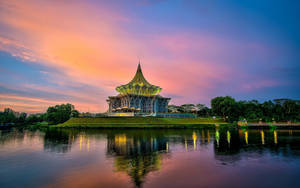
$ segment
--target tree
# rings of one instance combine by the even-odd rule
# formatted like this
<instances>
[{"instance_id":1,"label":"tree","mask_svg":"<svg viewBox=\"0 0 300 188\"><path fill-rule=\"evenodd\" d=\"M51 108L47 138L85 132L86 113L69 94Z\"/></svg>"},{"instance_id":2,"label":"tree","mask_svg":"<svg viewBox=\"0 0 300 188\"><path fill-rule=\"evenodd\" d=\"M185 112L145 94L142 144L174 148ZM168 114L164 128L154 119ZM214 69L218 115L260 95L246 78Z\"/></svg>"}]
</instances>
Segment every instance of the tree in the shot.
<instances>
[{"instance_id":1,"label":"tree","mask_svg":"<svg viewBox=\"0 0 300 188\"><path fill-rule=\"evenodd\" d=\"M230 121L234 121L238 120L239 115L238 112L236 100L229 96L225 96L227 97L217 97L212 99L211 101L211 105L213 113L218 116L223 116L221 117L225 120L227 119Z\"/></svg>"},{"instance_id":2,"label":"tree","mask_svg":"<svg viewBox=\"0 0 300 188\"><path fill-rule=\"evenodd\" d=\"M6 108L5 107L4 112L1 113L0 121L2 122L0 122L1 124L10 123L15 123L17 119L15 113L12 109L8 108Z\"/></svg>"},{"instance_id":3,"label":"tree","mask_svg":"<svg viewBox=\"0 0 300 188\"><path fill-rule=\"evenodd\" d=\"M207 108L205 104L197 104L196 106L197 110L197 114L200 116L209 116L211 112L211 111L208 107Z\"/></svg>"},{"instance_id":4,"label":"tree","mask_svg":"<svg viewBox=\"0 0 300 188\"><path fill-rule=\"evenodd\" d=\"M51 107L48 108L47 113L47 120L49 124L55 124L62 123L66 121L71 118L72 113L74 114L72 115L78 116L79 114L80 113L76 110L75 110L73 105L68 103L69 104L64 104L58 105Z\"/></svg>"},{"instance_id":5,"label":"tree","mask_svg":"<svg viewBox=\"0 0 300 188\"><path fill-rule=\"evenodd\" d=\"M39 117L35 114L33 114L29 115L26 119L26 123L28 124L32 124L37 122L41 122L40 121Z\"/></svg>"},{"instance_id":6,"label":"tree","mask_svg":"<svg viewBox=\"0 0 300 188\"><path fill-rule=\"evenodd\" d=\"M263 113L263 115L264 117L263 116L264 121L269 122L273 119L271 118L275 118L276 114L275 113L275 105L272 101L268 100L270 101L265 101L265 102L261 104L261 109Z\"/></svg>"},{"instance_id":7,"label":"tree","mask_svg":"<svg viewBox=\"0 0 300 188\"><path fill-rule=\"evenodd\" d=\"M242 114L249 120L254 121L258 121L263 118L263 113L259 103L257 100L250 100L252 101L248 101L244 103L244 107L242 112L240 113Z\"/></svg>"},{"instance_id":8,"label":"tree","mask_svg":"<svg viewBox=\"0 0 300 188\"><path fill-rule=\"evenodd\" d=\"M22 112L17 119L17 123L21 124L25 123L27 115L26 113Z\"/></svg>"},{"instance_id":9,"label":"tree","mask_svg":"<svg viewBox=\"0 0 300 188\"><path fill-rule=\"evenodd\" d=\"M277 104L279 103L275 104L274 109L274 114L273 119L274 117L276 121L281 121L285 119L283 111L283 107L279 104Z\"/></svg>"},{"instance_id":10,"label":"tree","mask_svg":"<svg viewBox=\"0 0 300 188\"><path fill-rule=\"evenodd\" d=\"M184 104L180 106L183 112L186 113L192 113L197 111L196 106L193 104Z\"/></svg>"},{"instance_id":11,"label":"tree","mask_svg":"<svg viewBox=\"0 0 300 188\"><path fill-rule=\"evenodd\" d=\"M71 117L79 117L79 112L76 110L72 110L71 113Z\"/></svg>"},{"instance_id":12,"label":"tree","mask_svg":"<svg viewBox=\"0 0 300 188\"><path fill-rule=\"evenodd\" d=\"M168 112L175 113L176 113L180 112L179 108L181 107L174 105L168 105Z\"/></svg>"},{"instance_id":13,"label":"tree","mask_svg":"<svg viewBox=\"0 0 300 188\"><path fill-rule=\"evenodd\" d=\"M204 104L198 104L196 105L197 111L200 111L206 108L206 105Z\"/></svg>"},{"instance_id":14,"label":"tree","mask_svg":"<svg viewBox=\"0 0 300 188\"><path fill-rule=\"evenodd\" d=\"M283 106L283 112L285 116L285 120L290 120L295 119L297 115L297 110L298 112L297 107L298 109L296 102L296 101L291 100L287 100L283 103L282 108Z\"/></svg>"}]
</instances>

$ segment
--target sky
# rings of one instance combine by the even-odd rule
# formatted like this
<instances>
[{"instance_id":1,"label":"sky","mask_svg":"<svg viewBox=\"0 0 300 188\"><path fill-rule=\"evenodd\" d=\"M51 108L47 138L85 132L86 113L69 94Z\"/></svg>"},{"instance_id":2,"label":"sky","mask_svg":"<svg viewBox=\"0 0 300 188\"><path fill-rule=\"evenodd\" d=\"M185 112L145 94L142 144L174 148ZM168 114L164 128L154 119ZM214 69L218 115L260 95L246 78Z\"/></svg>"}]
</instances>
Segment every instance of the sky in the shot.
<instances>
[{"instance_id":1,"label":"sky","mask_svg":"<svg viewBox=\"0 0 300 188\"><path fill-rule=\"evenodd\" d=\"M144 75L149 82L162 88L161 96L172 97L170 103L178 105L189 103L210 105L210 99L219 96L231 96L238 100L250 100L255 99L261 101L283 98L300 99L300 1L256 0L247 1L233 0L206 1L201 0L54 0L0 0L0 110L9 107L16 111L31 113L39 113L56 104L71 103L81 112L105 112L108 108L106 101L108 96L117 95L116 87L129 82L133 78L140 60Z\"/></svg>"}]
</instances>

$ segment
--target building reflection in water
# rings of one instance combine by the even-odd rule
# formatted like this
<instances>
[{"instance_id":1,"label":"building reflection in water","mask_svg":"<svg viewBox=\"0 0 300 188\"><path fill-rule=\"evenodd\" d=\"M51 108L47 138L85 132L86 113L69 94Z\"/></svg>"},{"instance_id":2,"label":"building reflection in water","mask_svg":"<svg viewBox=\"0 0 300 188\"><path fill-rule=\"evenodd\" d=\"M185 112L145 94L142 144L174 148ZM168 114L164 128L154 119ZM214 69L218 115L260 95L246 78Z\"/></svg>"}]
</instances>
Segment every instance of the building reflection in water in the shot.
<instances>
[{"instance_id":1,"label":"building reflection in water","mask_svg":"<svg viewBox=\"0 0 300 188\"><path fill-rule=\"evenodd\" d=\"M215 132L208 129L199 129L195 130L180 130L166 131L166 132L158 130L154 131L150 134L147 133L147 130L143 131L124 131L124 133L118 133L112 132L107 135L107 157L113 157L114 163L114 169L119 172L124 172L128 174L137 187L141 187L147 175L151 172L160 170L162 167L162 159L166 156L171 155L172 151L169 144L176 145L183 145L186 152L187 151L196 151L201 148L202 145L207 145L210 143L211 135ZM230 133L229 135L229 141L230 139Z\"/></svg>"},{"instance_id":2,"label":"building reflection in water","mask_svg":"<svg viewBox=\"0 0 300 188\"><path fill-rule=\"evenodd\" d=\"M140 188L145 179L146 175L150 172L159 170L161 167L161 162L163 155L169 153L169 147L167 139L163 137L156 138L149 135L127 134L109 134L107 137L107 156L114 156L114 166L116 171L125 172L129 175L136 186Z\"/></svg>"}]
</instances>

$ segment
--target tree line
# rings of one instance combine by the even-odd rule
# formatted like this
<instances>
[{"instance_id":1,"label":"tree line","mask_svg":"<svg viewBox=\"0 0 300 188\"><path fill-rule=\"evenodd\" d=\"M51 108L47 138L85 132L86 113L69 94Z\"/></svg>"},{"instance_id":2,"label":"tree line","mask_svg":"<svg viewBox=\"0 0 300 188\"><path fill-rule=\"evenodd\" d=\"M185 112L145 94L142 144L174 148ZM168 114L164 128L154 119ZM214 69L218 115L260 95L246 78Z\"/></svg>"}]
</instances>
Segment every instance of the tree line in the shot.
<instances>
[{"instance_id":1,"label":"tree line","mask_svg":"<svg viewBox=\"0 0 300 188\"><path fill-rule=\"evenodd\" d=\"M195 113L202 117L206 117L217 116L222 118L227 121L232 122L241 120L270 122L273 121L283 121L300 122L300 100L284 99L279 99L269 100L261 103L256 100L244 101L238 101L233 98L229 96L224 97L216 97L211 100L211 108L209 108L203 104L184 104L179 106L173 105L168 105L168 111L172 113Z\"/></svg>"},{"instance_id":2,"label":"tree line","mask_svg":"<svg viewBox=\"0 0 300 188\"><path fill-rule=\"evenodd\" d=\"M17 125L32 124L45 121L49 124L57 124L62 123L66 121L72 117L77 117L79 116L79 112L75 109L74 105L67 103L68 104L63 104L49 107L45 113L33 114L27 115L26 113L22 112L23 113L16 112L9 108L4 109L4 111L0 112L0 125Z\"/></svg>"},{"instance_id":3,"label":"tree line","mask_svg":"<svg viewBox=\"0 0 300 188\"><path fill-rule=\"evenodd\" d=\"M257 121L269 122L274 121L278 122L281 121L300 122L300 100L282 99L277 99L266 101L261 103L256 100L244 101L238 101L229 96L223 97L216 97L211 100L211 108L210 108L203 104L184 104L179 106L175 105L169 105L167 110L171 113L194 113L201 117L208 117L217 116L222 118L226 121L231 122L242 120L259 122ZM79 117L79 113L72 104L66 103L68 104L63 104L49 107L45 113L27 115L26 113L18 113L9 108L4 109L4 111L0 112L0 125L21 124L32 124L45 121L50 125L62 123L73 117Z\"/></svg>"},{"instance_id":4,"label":"tree line","mask_svg":"<svg viewBox=\"0 0 300 188\"><path fill-rule=\"evenodd\" d=\"M237 101L231 97L227 96L225 97L217 97L211 100L211 108L213 113L224 118L231 122L240 120L269 122L274 121L278 122L281 121L300 122L300 100L283 99L279 99L269 100L261 103L256 100L244 101Z\"/></svg>"}]
</instances>

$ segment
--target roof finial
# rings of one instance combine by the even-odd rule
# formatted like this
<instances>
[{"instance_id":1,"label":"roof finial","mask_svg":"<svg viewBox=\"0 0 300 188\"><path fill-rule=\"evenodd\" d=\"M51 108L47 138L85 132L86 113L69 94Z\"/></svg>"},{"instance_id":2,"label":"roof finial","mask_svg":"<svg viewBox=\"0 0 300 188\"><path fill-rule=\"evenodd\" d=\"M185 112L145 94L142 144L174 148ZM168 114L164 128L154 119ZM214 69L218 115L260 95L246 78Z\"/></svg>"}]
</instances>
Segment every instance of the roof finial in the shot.
<instances>
[{"instance_id":1,"label":"roof finial","mask_svg":"<svg viewBox=\"0 0 300 188\"><path fill-rule=\"evenodd\" d=\"M141 71L140 58L140 56L138 56L138 61L139 59L137 71Z\"/></svg>"},{"instance_id":2,"label":"roof finial","mask_svg":"<svg viewBox=\"0 0 300 188\"><path fill-rule=\"evenodd\" d=\"M141 69L140 60L138 64L137 72L141 72Z\"/></svg>"}]
</instances>

